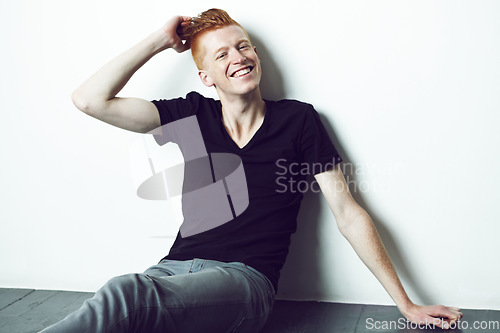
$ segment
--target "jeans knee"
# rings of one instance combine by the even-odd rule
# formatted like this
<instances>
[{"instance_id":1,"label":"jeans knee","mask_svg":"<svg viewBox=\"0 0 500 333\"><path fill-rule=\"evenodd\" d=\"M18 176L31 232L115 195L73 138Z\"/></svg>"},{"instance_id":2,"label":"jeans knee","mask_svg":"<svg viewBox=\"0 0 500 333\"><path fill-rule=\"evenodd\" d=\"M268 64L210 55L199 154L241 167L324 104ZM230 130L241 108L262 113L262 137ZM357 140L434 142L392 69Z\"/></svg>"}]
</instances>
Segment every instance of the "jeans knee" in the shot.
<instances>
[{"instance_id":1,"label":"jeans knee","mask_svg":"<svg viewBox=\"0 0 500 333\"><path fill-rule=\"evenodd\" d=\"M142 295L144 291L147 287L150 281L149 281L148 277L143 274L127 274L111 278L104 286L103 289L113 295L113 296L128 299L134 298L139 295Z\"/></svg>"}]
</instances>

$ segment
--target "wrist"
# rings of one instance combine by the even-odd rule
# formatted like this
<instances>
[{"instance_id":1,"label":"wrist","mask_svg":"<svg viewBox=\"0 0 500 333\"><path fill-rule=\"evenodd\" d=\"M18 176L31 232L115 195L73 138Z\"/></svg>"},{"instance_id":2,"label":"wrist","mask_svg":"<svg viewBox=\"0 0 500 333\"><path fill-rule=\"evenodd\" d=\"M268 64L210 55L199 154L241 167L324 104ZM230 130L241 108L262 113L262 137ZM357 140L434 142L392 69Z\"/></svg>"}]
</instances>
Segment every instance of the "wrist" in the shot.
<instances>
[{"instance_id":1,"label":"wrist","mask_svg":"<svg viewBox=\"0 0 500 333\"><path fill-rule=\"evenodd\" d=\"M156 31L155 31L151 34L147 38L152 48L153 54L156 54L171 47L171 39L167 33L161 29L160 29Z\"/></svg>"},{"instance_id":2,"label":"wrist","mask_svg":"<svg viewBox=\"0 0 500 333\"><path fill-rule=\"evenodd\" d=\"M396 303L397 307L402 314L406 316L414 311L414 309L418 306L409 299L407 299L403 301Z\"/></svg>"}]
</instances>

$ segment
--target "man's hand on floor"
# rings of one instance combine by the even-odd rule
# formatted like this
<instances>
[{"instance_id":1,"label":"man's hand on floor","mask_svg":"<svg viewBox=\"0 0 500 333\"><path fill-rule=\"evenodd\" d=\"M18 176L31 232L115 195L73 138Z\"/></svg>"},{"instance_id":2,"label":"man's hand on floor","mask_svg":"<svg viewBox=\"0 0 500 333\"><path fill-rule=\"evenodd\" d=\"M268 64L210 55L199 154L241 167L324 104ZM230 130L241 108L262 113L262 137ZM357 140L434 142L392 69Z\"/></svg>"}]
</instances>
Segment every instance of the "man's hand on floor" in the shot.
<instances>
[{"instance_id":1,"label":"man's hand on floor","mask_svg":"<svg viewBox=\"0 0 500 333\"><path fill-rule=\"evenodd\" d=\"M440 305L423 306L412 304L406 309L404 311L400 309L402 314L410 321L420 325L433 324L437 327L444 329L448 329L458 321L462 318L463 314L461 313L459 308Z\"/></svg>"}]
</instances>

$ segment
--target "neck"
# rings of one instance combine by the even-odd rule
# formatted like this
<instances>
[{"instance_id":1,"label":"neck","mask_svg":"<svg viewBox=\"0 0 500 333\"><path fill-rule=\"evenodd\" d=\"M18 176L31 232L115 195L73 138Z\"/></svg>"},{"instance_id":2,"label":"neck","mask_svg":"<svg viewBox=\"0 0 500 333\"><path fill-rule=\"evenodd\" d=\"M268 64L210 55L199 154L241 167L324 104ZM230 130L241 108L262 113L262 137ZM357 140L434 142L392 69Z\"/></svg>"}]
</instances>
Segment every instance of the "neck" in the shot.
<instances>
[{"instance_id":1,"label":"neck","mask_svg":"<svg viewBox=\"0 0 500 333\"><path fill-rule=\"evenodd\" d=\"M240 147L245 145L255 133L263 122L265 114L265 103L261 97L260 90L256 89L255 91L245 95L234 95L228 96L223 94L219 94L222 106L222 119L227 131L233 139Z\"/></svg>"},{"instance_id":2,"label":"neck","mask_svg":"<svg viewBox=\"0 0 500 333\"><path fill-rule=\"evenodd\" d=\"M261 97L260 92L258 89L248 94L242 95L229 95L219 94L222 106L222 116L224 124L232 130L247 129L251 127L263 119L265 112L265 103Z\"/></svg>"}]
</instances>

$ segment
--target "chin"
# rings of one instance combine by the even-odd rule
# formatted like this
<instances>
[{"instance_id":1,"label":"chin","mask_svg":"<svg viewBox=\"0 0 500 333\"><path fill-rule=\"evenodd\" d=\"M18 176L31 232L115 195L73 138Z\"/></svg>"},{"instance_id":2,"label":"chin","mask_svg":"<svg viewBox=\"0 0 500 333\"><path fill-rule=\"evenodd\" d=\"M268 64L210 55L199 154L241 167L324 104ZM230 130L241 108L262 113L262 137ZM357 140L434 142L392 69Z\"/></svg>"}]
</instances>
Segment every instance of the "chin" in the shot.
<instances>
[{"instance_id":1,"label":"chin","mask_svg":"<svg viewBox=\"0 0 500 333\"><path fill-rule=\"evenodd\" d=\"M253 83L246 86L241 89L242 94L252 93L253 92L259 88L259 83L257 82L255 83Z\"/></svg>"},{"instance_id":2,"label":"chin","mask_svg":"<svg viewBox=\"0 0 500 333\"><path fill-rule=\"evenodd\" d=\"M216 84L216 89L219 95L222 94L227 96L230 95L247 95L253 93L258 90L260 86L258 82L252 81L254 82L246 82L245 84L235 85L229 85L225 87L223 87L217 88Z\"/></svg>"}]
</instances>

